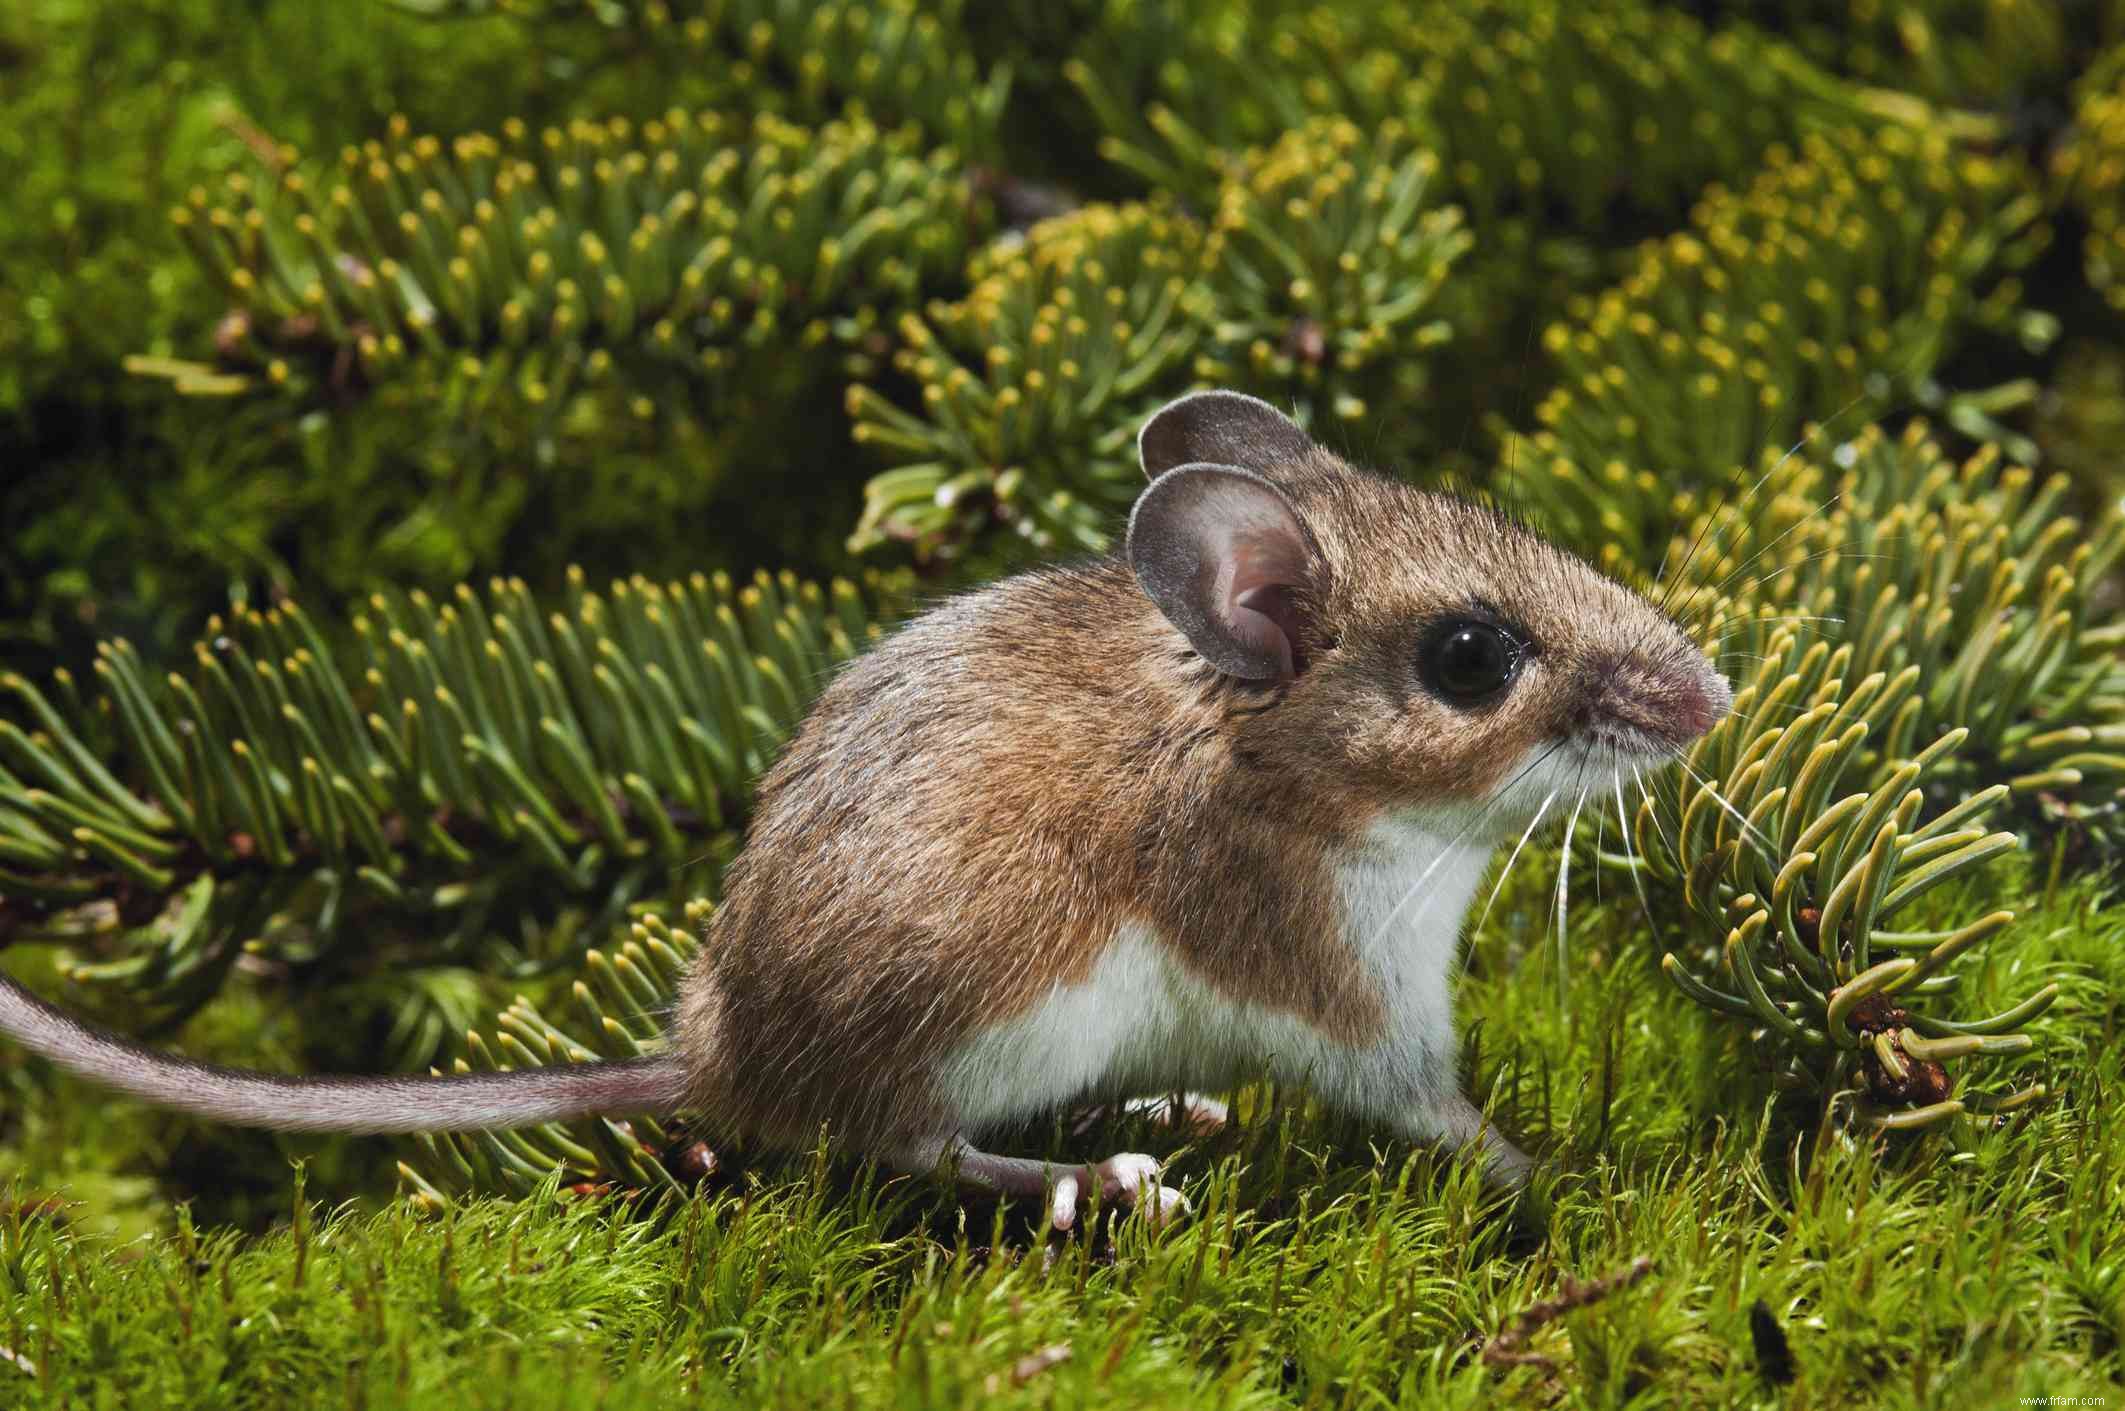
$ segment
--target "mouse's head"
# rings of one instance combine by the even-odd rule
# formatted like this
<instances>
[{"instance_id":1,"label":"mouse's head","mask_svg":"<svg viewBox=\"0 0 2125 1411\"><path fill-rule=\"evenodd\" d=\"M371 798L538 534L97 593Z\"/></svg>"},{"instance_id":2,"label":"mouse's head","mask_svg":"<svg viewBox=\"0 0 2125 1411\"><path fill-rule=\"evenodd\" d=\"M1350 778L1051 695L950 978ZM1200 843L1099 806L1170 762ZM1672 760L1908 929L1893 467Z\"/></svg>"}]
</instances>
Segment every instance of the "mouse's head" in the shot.
<instances>
[{"instance_id":1,"label":"mouse's head","mask_svg":"<svg viewBox=\"0 0 2125 1411\"><path fill-rule=\"evenodd\" d=\"M1138 445L1150 483L1131 514L1126 553L1140 585L1208 667L1254 689L1229 719L1245 734L1248 757L1291 777L1294 785L1395 814L1457 820L1493 835L1516 832L1548 801L1608 795L1613 779L1672 760L1728 713L1731 689L1679 625L1643 596L1494 510L1352 469L1266 403L1233 392L1203 392L1168 404L1144 425Z\"/></svg>"}]
</instances>

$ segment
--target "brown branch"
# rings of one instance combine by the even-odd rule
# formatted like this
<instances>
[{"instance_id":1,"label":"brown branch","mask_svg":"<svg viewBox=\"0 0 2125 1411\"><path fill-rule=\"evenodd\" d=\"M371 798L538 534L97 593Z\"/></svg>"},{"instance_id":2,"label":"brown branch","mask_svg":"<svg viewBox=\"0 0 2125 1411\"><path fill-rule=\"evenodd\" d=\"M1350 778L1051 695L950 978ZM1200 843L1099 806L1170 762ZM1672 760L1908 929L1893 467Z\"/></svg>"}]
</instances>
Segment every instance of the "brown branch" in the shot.
<instances>
[{"instance_id":1,"label":"brown branch","mask_svg":"<svg viewBox=\"0 0 2125 1411\"><path fill-rule=\"evenodd\" d=\"M1636 1284L1654 1269L1654 1260L1640 1255L1628 1267L1584 1284L1565 1274L1557 1297L1538 1303L1520 1313L1510 1326L1483 1344L1481 1356L1486 1365L1496 1367L1532 1365L1554 1372L1554 1363L1546 1356L1525 1350L1532 1335L1568 1312L1600 1302L1616 1292Z\"/></svg>"}]
</instances>

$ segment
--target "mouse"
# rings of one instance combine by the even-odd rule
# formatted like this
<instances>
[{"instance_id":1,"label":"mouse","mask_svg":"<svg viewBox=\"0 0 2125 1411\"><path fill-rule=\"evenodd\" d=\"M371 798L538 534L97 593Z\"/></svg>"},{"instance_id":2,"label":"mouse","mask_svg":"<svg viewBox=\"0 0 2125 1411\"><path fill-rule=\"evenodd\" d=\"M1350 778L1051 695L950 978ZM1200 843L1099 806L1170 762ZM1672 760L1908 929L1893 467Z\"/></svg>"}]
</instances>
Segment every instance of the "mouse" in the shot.
<instances>
[{"instance_id":1,"label":"mouse","mask_svg":"<svg viewBox=\"0 0 2125 1411\"><path fill-rule=\"evenodd\" d=\"M1146 479L1114 553L1033 569L942 601L839 670L760 780L746 836L667 1021L664 1048L637 1058L455 1076L291 1077L193 1063L148 1050L0 982L0 1033L67 1070L134 1098L225 1123L293 1130L380 1133L503 1128L604 1114L681 1113L699 1131L770 1148L805 1149L825 1127L837 1144L901 1172L938 1173L999 1196L1040 1200L1059 1230L1092 1198L1164 1220L1189 1207L1141 1152L1054 1163L984 1149L983 1135L1085 1102L1224 1091L1262 1074L1394 1135L1465 1151L1498 1188L1525 1189L1534 1165L1459 1088L1453 997L1464 919L1496 852L1559 799L1594 796L1676 759L1730 711L1731 687L1679 623L1643 594L1495 507L1354 466L1265 400L1216 389L1170 400L1142 422L1136 446ZM1173 1110L1217 1118L1206 1098Z\"/></svg>"}]
</instances>

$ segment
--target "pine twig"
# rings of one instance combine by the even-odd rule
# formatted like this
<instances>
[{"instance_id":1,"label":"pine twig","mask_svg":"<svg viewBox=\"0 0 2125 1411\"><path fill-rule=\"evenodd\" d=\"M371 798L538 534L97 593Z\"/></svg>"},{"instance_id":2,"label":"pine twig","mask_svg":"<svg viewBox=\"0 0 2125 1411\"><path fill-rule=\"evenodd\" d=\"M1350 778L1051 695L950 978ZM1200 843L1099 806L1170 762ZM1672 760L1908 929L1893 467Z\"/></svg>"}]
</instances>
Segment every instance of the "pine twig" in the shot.
<instances>
[{"instance_id":1,"label":"pine twig","mask_svg":"<svg viewBox=\"0 0 2125 1411\"><path fill-rule=\"evenodd\" d=\"M1532 1335L1567 1313L1602 1301L1613 1294L1636 1284L1652 1272L1655 1263L1649 1256L1639 1256L1627 1267L1584 1284L1566 1274L1561 1289L1557 1297L1537 1303L1520 1313L1510 1326L1482 1345L1481 1356L1485 1365L1495 1367L1536 1366L1553 1373L1556 1364L1547 1356L1526 1350Z\"/></svg>"}]
</instances>

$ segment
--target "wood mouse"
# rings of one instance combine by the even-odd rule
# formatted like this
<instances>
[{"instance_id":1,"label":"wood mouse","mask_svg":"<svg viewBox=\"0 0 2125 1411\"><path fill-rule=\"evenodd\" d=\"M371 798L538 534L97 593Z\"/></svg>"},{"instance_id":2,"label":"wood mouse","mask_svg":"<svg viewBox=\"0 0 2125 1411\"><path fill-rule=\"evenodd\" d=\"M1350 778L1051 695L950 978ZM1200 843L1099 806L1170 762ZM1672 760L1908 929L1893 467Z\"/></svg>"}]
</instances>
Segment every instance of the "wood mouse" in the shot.
<instances>
[{"instance_id":1,"label":"wood mouse","mask_svg":"<svg viewBox=\"0 0 2125 1411\"><path fill-rule=\"evenodd\" d=\"M1012 1196L1047 1197L1054 1225L1067 1228L1088 1188L1159 1215L1187 1209L1150 1157L1124 1153L1077 1168L989 1153L971 1143L982 1131L1089 1099L1222 1088L1263 1071L1401 1135L1479 1149L1493 1181L1523 1184L1531 1165L1458 1089L1450 981L1466 910L1493 853L1555 800L1610 792L1615 778L1669 762L1729 711L1730 687L1677 624L1645 598L1494 510L1351 467L1262 400L1217 390L1181 397L1149 417L1137 443L1147 479L1119 554L1011 577L926 612L837 675L761 783L749 835L673 1013L665 1052L636 1060L441 1077L283 1077L195 1064L149 1052L0 983L0 1031L70 1071L147 1101L225 1122L285 1129L378 1132L496 1128L604 1113L686 1111L711 1132L799 1148L820 1130L901 1170L955 1169L960 1181Z\"/></svg>"}]
</instances>

